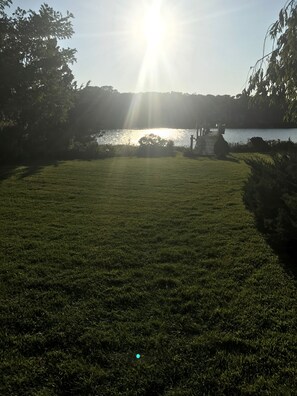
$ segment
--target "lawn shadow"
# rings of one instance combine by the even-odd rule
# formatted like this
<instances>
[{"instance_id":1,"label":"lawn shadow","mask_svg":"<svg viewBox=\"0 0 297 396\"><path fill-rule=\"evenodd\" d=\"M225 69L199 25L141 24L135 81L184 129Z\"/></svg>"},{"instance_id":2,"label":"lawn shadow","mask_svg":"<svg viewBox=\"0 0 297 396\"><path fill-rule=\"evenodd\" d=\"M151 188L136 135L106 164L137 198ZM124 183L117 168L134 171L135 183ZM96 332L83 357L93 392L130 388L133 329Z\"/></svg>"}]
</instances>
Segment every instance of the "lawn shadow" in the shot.
<instances>
[{"instance_id":1,"label":"lawn shadow","mask_svg":"<svg viewBox=\"0 0 297 396\"><path fill-rule=\"evenodd\" d=\"M55 167L59 165L61 161L35 161L37 162L22 163L11 165L6 165L0 166L0 183L14 175L15 175L18 180L20 180L38 173L43 169L48 166L55 166Z\"/></svg>"},{"instance_id":2,"label":"lawn shadow","mask_svg":"<svg viewBox=\"0 0 297 396\"><path fill-rule=\"evenodd\" d=\"M194 154L190 155L186 155L185 157L193 160L201 160L206 159L216 161L223 161L236 163L240 163L240 160L237 158L231 155L225 156L227 157L217 157L213 155L199 155Z\"/></svg>"},{"instance_id":3,"label":"lawn shadow","mask_svg":"<svg viewBox=\"0 0 297 396\"><path fill-rule=\"evenodd\" d=\"M269 239L267 241L269 245L273 250L274 252L278 257L280 262L287 274L293 277L297 280L297 248L296 241L292 242L292 244L289 244L285 247L280 248L280 247L275 245L275 244L270 242Z\"/></svg>"},{"instance_id":4,"label":"lawn shadow","mask_svg":"<svg viewBox=\"0 0 297 396\"><path fill-rule=\"evenodd\" d=\"M255 225L257 229L263 236L266 242L270 247L278 258L280 263L288 275L289 275L297 279L297 240L292 239L292 240L285 243L278 240L270 233L261 226L261 223L254 213Z\"/></svg>"},{"instance_id":5,"label":"lawn shadow","mask_svg":"<svg viewBox=\"0 0 297 396\"><path fill-rule=\"evenodd\" d=\"M5 165L1 166L0 164L0 183L5 180L9 178L15 173L17 166L15 165Z\"/></svg>"},{"instance_id":6,"label":"lawn shadow","mask_svg":"<svg viewBox=\"0 0 297 396\"><path fill-rule=\"evenodd\" d=\"M220 160L225 161L236 163L240 163L240 160L232 155L229 154L229 155L223 158L220 158Z\"/></svg>"},{"instance_id":7,"label":"lawn shadow","mask_svg":"<svg viewBox=\"0 0 297 396\"><path fill-rule=\"evenodd\" d=\"M31 176L38 173L44 168L48 166L53 166L57 167L59 165L59 161L47 161L45 162L40 162L32 163L25 165L26 167L19 176L18 179L23 179L27 177Z\"/></svg>"}]
</instances>

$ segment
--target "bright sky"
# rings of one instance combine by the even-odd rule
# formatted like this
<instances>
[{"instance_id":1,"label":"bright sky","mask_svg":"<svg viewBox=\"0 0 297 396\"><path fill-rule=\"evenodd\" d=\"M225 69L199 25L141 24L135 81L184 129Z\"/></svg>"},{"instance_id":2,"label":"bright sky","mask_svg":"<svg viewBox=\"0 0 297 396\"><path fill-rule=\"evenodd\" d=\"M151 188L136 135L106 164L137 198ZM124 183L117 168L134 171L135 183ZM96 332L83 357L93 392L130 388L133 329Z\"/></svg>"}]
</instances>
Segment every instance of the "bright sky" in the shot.
<instances>
[{"instance_id":1,"label":"bright sky","mask_svg":"<svg viewBox=\"0 0 297 396\"><path fill-rule=\"evenodd\" d=\"M110 85L121 92L142 92L149 91L168 92L172 91L214 95L223 94L235 95L243 90L249 68L262 56L264 38L269 25L277 19L279 11L284 6L285 0L83 0L46 0L47 4L64 13L67 9L75 15L73 22L75 34L67 43L69 47L77 49L77 62L72 68L78 84L85 84L91 79L91 85ZM12 10L18 6L25 9L38 9L42 1L36 0L14 0ZM271 51L268 43L266 52Z\"/></svg>"}]
</instances>

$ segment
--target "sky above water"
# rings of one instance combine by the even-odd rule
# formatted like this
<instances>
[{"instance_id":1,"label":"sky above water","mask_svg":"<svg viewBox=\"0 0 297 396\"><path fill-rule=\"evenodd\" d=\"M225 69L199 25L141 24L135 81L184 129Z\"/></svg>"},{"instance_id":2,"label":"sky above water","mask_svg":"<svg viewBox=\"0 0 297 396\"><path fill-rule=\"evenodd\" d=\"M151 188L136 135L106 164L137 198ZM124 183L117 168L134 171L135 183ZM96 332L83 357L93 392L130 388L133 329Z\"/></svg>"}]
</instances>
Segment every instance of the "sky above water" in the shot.
<instances>
[{"instance_id":1,"label":"sky above water","mask_svg":"<svg viewBox=\"0 0 297 396\"><path fill-rule=\"evenodd\" d=\"M90 80L92 85L100 86L109 85L121 92L143 92L148 91L169 92L173 91L191 93L221 95L225 94L234 95L240 93L245 86L249 70L263 54L263 42L269 25L277 19L279 11L284 6L285 0L64 0L46 0L47 4L64 13L68 10L74 14L73 22L75 33L71 40L67 40L62 44L77 49L77 62L72 67L78 85L85 84ZM18 0L13 2L12 11L18 6L24 9L38 10L42 2L37 0ZM271 44L268 39L265 52L270 52Z\"/></svg>"}]
</instances>

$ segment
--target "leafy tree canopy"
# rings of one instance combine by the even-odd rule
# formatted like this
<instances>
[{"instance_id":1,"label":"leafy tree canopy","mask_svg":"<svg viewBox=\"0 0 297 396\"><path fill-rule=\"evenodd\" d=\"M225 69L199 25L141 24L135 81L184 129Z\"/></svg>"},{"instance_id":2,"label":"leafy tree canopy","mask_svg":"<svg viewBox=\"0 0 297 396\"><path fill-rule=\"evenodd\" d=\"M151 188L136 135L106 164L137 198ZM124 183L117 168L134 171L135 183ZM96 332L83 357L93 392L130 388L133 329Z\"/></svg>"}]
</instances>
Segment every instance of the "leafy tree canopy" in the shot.
<instances>
[{"instance_id":1,"label":"leafy tree canopy","mask_svg":"<svg viewBox=\"0 0 297 396\"><path fill-rule=\"evenodd\" d=\"M41 5L39 12L27 11L18 8L10 17L5 14L4 9L12 1L8 0L0 0L1 13L0 18L0 120L12 123L18 130L18 142L27 140L32 144L40 144L45 147L52 142L57 141L58 126L66 120L73 101L74 87L73 76L69 65L75 61L75 50L68 48L60 48L58 40L72 37L73 31L71 20L74 16L68 11L66 17L46 4Z\"/></svg>"},{"instance_id":2,"label":"leafy tree canopy","mask_svg":"<svg viewBox=\"0 0 297 396\"><path fill-rule=\"evenodd\" d=\"M9 6L12 2L12 0L0 0L0 15L3 14L3 11L5 7Z\"/></svg>"},{"instance_id":3,"label":"leafy tree canopy","mask_svg":"<svg viewBox=\"0 0 297 396\"><path fill-rule=\"evenodd\" d=\"M297 0L289 0L280 11L278 20L269 27L266 38L269 37L273 40L273 48L268 56L265 55L256 63L255 70L250 79L249 86L247 91L249 95L253 95L258 102L268 97L273 103L285 104L286 110L286 121L297 121Z\"/></svg>"}]
</instances>

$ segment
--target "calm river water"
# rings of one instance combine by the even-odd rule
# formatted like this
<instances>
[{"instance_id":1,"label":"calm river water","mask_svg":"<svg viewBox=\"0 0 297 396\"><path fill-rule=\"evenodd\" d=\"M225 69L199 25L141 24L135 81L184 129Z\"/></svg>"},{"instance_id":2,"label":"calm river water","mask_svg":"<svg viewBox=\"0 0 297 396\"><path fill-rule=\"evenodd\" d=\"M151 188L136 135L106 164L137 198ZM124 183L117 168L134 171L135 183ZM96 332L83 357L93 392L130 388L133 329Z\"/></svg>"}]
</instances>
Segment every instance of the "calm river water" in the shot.
<instances>
[{"instance_id":1,"label":"calm river water","mask_svg":"<svg viewBox=\"0 0 297 396\"><path fill-rule=\"evenodd\" d=\"M99 144L125 144L138 145L138 140L143 136L147 134L153 133L166 139L170 139L174 141L175 146L190 146L190 138L191 134L196 134L196 130L192 129L173 129L161 128L159 129L155 128L153 129L123 129L106 131L105 135L97 140ZM293 142L297 142L297 128L292 128L290 129L226 129L224 137L228 143L245 143L252 137L261 137L265 140L287 140L290 138Z\"/></svg>"}]
</instances>

